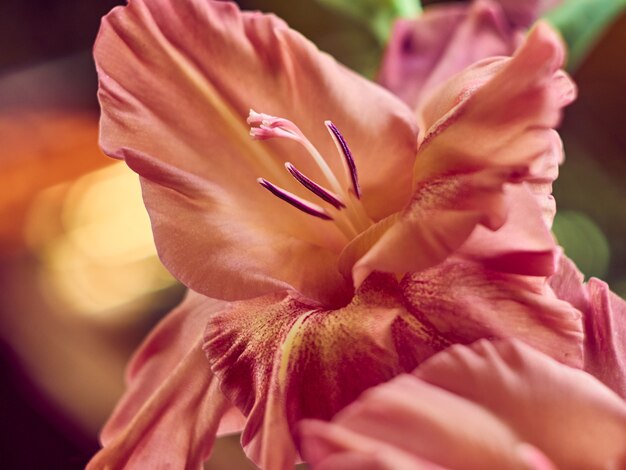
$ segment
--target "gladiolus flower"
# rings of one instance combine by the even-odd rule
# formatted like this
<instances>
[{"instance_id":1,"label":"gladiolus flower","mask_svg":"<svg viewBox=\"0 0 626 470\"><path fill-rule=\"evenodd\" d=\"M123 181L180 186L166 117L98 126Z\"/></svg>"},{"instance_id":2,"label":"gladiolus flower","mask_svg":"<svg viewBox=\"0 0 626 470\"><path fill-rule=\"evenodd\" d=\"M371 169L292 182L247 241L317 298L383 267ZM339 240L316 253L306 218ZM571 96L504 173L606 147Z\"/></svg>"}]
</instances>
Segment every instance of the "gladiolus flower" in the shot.
<instances>
[{"instance_id":1,"label":"gladiolus flower","mask_svg":"<svg viewBox=\"0 0 626 470\"><path fill-rule=\"evenodd\" d=\"M546 194L534 192L533 185L549 185L554 176L546 163L561 158L560 142L554 131L562 109L575 95L574 85L560 69L563 58L562 44L546 24L537 25L514 57L481 61L450 79L431 94L417 123L412 110L385 90L347 70L273 16L239 11L232 3L201 0L130 0L126 7L118 7L104 19L94 51L100 76L101 144L106 154L123 160L139 174L159 253L166 267L191 289L186 301L157 327L136 355L129 369L128 390L102 433L104 448L91 462L91 468L131 466L197 467L208 456L215 434L243 429L242 442L249 456L265 469L289 468L297 457L296 423L303 418L329 419L366 389L412 369L433 354L456 342L471 342L483 337L516 337L567 364L583 367L581 313L555 296L544 280L554 272L556 248L544 218Z\"/></svg>"},{"instance_id":2,"label":"gladiolus flower","mask_svg":"<svg viewBox=\"0 0 626 470\"><path fill-rule=\"evenodd\" d=\"M567 367L521 343L513 342L492 343L483 340L470 346L454 346L430 358L409 375L405 374L366 392L354 403L338 414L332 422L304 421L301 425L304 455L314 469L359 469L438 468L473 469L494 468L551 470L624 468L626 464L626 403L596 379L585 372Z\"/></svg>"}]
</instances>

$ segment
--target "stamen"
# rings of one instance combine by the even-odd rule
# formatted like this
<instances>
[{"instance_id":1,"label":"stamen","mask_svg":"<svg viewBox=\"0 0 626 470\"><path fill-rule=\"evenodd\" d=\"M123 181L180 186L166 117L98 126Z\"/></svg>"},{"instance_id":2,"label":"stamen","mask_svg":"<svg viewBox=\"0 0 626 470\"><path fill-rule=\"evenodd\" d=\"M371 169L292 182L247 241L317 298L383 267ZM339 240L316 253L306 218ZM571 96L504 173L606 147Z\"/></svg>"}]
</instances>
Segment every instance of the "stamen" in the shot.
<instances>
[{"instance_id":1,"label":"stamen","mask_svg":"<svg viewBox=\"0 0 626 470\"><path fill-rule=\"evenodd\" d=\"M325 201L331 204L337 209L345 208L346 206L336 194L316 183L298 170L294 165L289 162L285 163L285 167L293 177L307 189Z\"/></svg>"},{"instance_id":2,"label":"stamen","mask_svg":"<svg viewBox=\"0 0 626 470\"><path fill-rule=\"evenodd\" d=\"M339 152L344 156L344 160L346 164L347 172L351 180L353 189L355 195L359 200L361 195L356 166L350 150L345 140L339 131L331 121L325 121L325 124L330 132L332 137Z\"/></svg>"},{"instance_id":3,"label":"stamen","mask_svg":"<svg viewBox=\"0 0 626 470\"><path fill-rule=\"evenodd\" d=\"M250 135L257 140L264 140L274 138L287 138L298 142L305 148L318 166L322 172L335 193L340 194L344 192L339 182L326 162L315 146L311 143L297 126L292 122L286 119L277 117L262 113L258 113L254 110L250 109L247 121L251 126Z\"/></svg>"},{"instance_id":4,"label":"stamen","mask_svg":"<svg viewBox=\"0 0 626 470\"><path fill-rule=\"evenodd\" d=\"M303 199L277 186L262 178L258 178L257 181L260 184L274 195L305 213L318 217L325 220L333 220L333 218L326 212L324 208Z\"/></svg>"}]
</instances>

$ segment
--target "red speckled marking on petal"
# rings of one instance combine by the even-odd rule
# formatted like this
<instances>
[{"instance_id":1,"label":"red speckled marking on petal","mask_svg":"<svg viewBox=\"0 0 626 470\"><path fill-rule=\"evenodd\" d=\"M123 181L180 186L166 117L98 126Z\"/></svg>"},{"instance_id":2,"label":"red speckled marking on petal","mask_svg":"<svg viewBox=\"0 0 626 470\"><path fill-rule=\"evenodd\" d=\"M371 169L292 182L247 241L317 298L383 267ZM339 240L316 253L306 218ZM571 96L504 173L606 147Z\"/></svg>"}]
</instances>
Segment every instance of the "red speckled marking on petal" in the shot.
<instances>
[{"instance_id":1,"label":"red speckled marking on petal","mask_svg":"<svg viewBox=\"0 0 626 470\"><path fill-rule=\"evenodd\" d=\"M353 401L365 389L389 379L401 372L409 370L441 348L434 347L430 337L437 334L409 315L403 306L398 284L393 276L374 274L368 278L349 305L338 310L328 310L290 293L277 294L231 304L231 308L212 318L207 327L204 347L216 376L220 378L222 389L229 399L241 409L248 419L242 438L251 458L260 466L276 468L294 463L288 461L293 444L278 442L274 437L277 432L284 433L287 429L293 434L296 422L303 418L329 419L340 409ZM397 328L404 328L411 339L400 353L395 349L400 336ZM443 344L445 340L439 339L436 344Z\"/></svg>"}]
</instances>

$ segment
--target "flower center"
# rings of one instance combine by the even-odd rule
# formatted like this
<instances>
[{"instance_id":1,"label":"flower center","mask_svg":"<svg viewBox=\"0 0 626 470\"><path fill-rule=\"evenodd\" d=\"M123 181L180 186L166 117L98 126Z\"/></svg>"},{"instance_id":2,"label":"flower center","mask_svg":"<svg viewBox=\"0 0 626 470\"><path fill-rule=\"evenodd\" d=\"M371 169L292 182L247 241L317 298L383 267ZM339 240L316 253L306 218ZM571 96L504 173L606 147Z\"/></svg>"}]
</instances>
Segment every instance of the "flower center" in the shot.
<instances>
[{"instance_id":1,"label":"flower center","mask_svg":"<svg viewBox=\"0 0 626 470\"><path fill-rule=\"evenodd\" d=\"M300 171L290 161L284 164L285 168L296 181L322 201L324 205L317 204L296 195L262 178L256 179L260 184L274 195L303 212L324 220L333 221L349 240L365 230L372 224L360 201L361 194L356 165L347 142L334 124L330 120L324 123L337 149L348 184L342 185L320 152L294 123L286 119L256 112L251 109L247 121L251 127L250 134L255 140L265 140L275 138L286 138L296 141L305 148L321 171L330 189L308 177Z\"/></svg>"}]
</instances>

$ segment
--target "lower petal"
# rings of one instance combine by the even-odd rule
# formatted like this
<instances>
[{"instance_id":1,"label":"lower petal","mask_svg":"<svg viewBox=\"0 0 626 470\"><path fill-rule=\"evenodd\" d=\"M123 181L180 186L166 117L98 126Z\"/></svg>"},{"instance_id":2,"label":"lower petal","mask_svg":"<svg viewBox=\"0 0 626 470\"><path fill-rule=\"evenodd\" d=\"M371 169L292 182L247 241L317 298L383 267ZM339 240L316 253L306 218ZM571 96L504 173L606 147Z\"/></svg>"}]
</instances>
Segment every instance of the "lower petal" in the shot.
<instances>
[{"instance_id":1,"label":"lower petal","mask_svg":"<svg viewBox=\"0 0 626 470\"><path fill-rule=\"evenodd\" d=\"M315 469L350 468L351 463L363 463L365 468L454 468L475 469L492 468L552 470L558 468L622 468L626 461L626 403L587 373L563 365L517 341L490 342L483 340L468 346L457 345L438 353L418 367L412 375L403 375L367 391L354 403L336 415L330 424L307 419L300 424L304 455ZM388 465L383 457L392 455L412 464L405 467Z\"/></svg>"},{"instance_id":2,"label":"lower petal","mask_svg":"<svg viewBox=\"0 0 626 470\"><path fill-rule=\"evenodd\" d=\"M350 304L340 310L328 310L293 293L276 294L248 301L233 303L229 309L213 317L208 324L204 348L225 394L248 418L242 441L251 459L264 468L291 468L296 455L293 436L296 422L303 418L329 419L340 409L352 402L363 390L385 381L405 370L406 362L396 350L397 328L400 323L411 321L412 337L417 344L410 353L400 352L403 358L412 357L411 368L441 348L433 331L410 316L403 308L397 283L391 276L374 274L363 284Z\"/></svg>"},{"instance_id":3,"label":"lower petal","mask_svg":"<svg viewBox=\"0 0 626 470\"><path fill-rule=\"evenodd\" d=\"M407 308L417 318L430 323L435 329L452 342L470 343L481 338L513 338L518 339L571 366L583 368L583 329L582 314L568 303L555 298L542 279L510 274L489 270L477 263L452 259L431 269L409 275L402 282Z\"/></svg>"},{"instance_id":4,"label":"lower petal","mask_svg":"<svg viewBox=\"0 0 626 470\"><path fill-rule=\"evenodd\" d=\"M599 279L591 278L587 285L590 298L591 310L588 318L586 318L587 336L586 361L585 368L626 399L626 302L610 291L608 285Z\"/></svg>"},{"instance_id":5,"label":"lower petal","mask_svg":"<svg viewBox=\"0 0 626 470\"><path fill-rule=\"evenodd\" d=\"M469 347L456 346L424 363L416 372L417 377L489 410L512 429L521 440L537 447L556 464L557 468L587 469L598 468L621 468L626 462L626 404L615 394L586 372L564 366L520 342L492 343L481 341Z\"/></svg>"},{"instance_id":6,"label":"lower petal","mask_svg":"<svg viewBox=\"0 0 626 470\"><path fill-rule=\"evenodd\" d=\"M585 342L585 369L607 385L620 395L626 399L626 302L611 291L606 283L595 278L590 279L588 283L584 285L584 276L570 259L563 255L560 260L558 270L549 280L550 285L558 297L568 302L584 314Z\"/></svg>"},{"instance_id":7,"label":"lower petal","mask_svg":"<svg viewBox=\"0 0 626 470\"><path fill-rule=\"evenodd\" d=\"M129 467L154 468L169 465L173 468L200 468L210 453L215 436L219 432L232 432L241 429L241 419L217 387L217 382L202 351L201 344L202 333L209 317L225 307L225 303L190 292L184 302L164 319L143 343L130 364L127 373L128 388L102 432L103 449L93 458L88 469ZM220 421L226 412L228 417L220 430Z\"/></svg>"}]
</instances>

